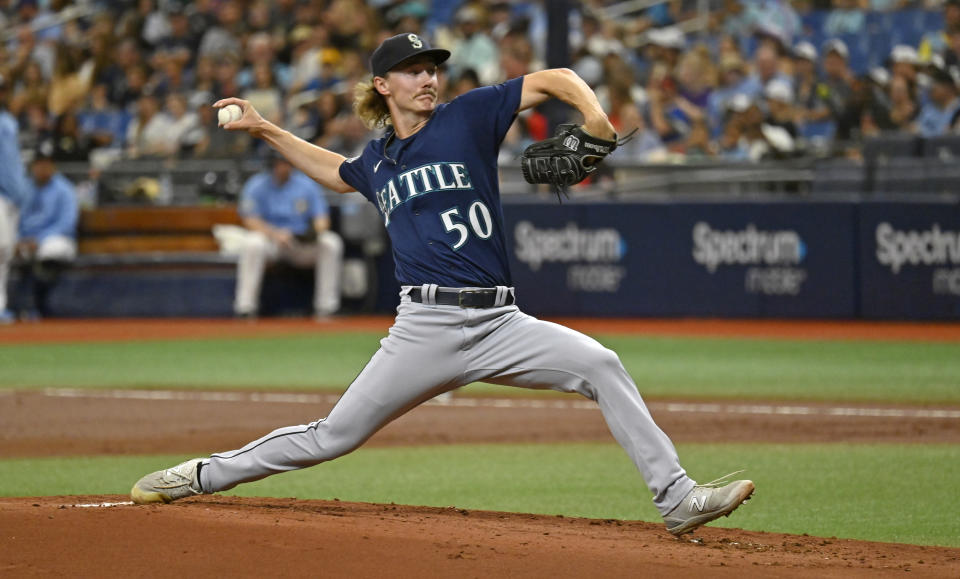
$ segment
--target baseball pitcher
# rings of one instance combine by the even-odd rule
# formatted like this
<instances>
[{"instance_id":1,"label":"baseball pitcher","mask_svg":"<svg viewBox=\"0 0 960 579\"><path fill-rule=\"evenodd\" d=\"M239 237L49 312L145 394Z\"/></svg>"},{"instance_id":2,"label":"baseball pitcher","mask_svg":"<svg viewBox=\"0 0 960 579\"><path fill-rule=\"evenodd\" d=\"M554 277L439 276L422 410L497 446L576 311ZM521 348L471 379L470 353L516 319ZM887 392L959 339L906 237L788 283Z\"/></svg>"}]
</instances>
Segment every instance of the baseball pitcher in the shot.
<instances>
[{"instance_id":1,"label":"baseball pitcher","mask_svg":"<svg viewBox=\"0 0 960 579\"><path fill-rule=\"evenodd\" d=\"M263 119L248 102L234 98L223 99L213 106L240 105L244 114L224 128L245 131L263 140L323 186L338 192L358 191L378 207L392 241L396 275L402 287L396 320L377 352L326 417L310 424L281 428L236 450L199 458L144 476L131 490L136 503L168 502L183 497L231 489L238 484L328 461L353 451L387 423L438 394L475 381L576 393L597 402L612 433L637 466L669 531L679 536L736 509L755 490L751 480L697 484L683 470L671 440L658 428L617 355L591 338L567 328L527 316L515 306L498 185L497 160L499 146L517 113L555 97L575 107L585 118L582 127L561 127L560 134L523 157L527 179L564 186L586 177L617 144L615 132L592 91L573 71L562 69L540 71L496 85L472 90L446 104L438 104L437 66L451 55L414 34L401 34L385 40L371 56L372 79L356 87L355 111L370 127L387 127L385 137L371 141L359 156L351 159L303 141Z\"/></svg>"}]
</instances>

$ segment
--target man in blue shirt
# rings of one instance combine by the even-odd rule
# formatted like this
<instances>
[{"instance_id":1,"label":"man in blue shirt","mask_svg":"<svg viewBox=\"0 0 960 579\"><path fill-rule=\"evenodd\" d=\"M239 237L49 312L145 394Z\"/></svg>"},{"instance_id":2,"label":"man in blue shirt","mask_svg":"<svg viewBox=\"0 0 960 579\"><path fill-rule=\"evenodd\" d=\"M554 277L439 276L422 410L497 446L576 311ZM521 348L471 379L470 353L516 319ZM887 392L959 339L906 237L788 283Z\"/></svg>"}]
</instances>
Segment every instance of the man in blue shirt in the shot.
<instances>
[{"instance_id":1,"label":"man in blue shirt","mask_svg":"<svg viewBox=\"0 0 960 579\"><path fill-rule=\"evenodd\" d=\"M15 118L7 109L9 87L0 74L0 324L8 324L14 322L14 317L7 306L7 288L8 276L15 250L19 210L28 197L28 193L19 146L19 128Z\"/></svg>"},{"instance_id":2,"label":"man in blue shirt","mask_svg":"<svg viewBox=\"0 0 960 579\"><path fill-rule=\"evenodd\" d=\"M24 205L19 227L19 239L17 250L23 276L22 294L26 303L21 305L24 315L32 318L48 314L46 299L49 291L56 282L61 270L75 259L77 250L76 235L78 216L78 206L74 185L57 171L51 156L53 147L47 144L35 153L30 167L32 178L29 183L31 194L29 201Z\"/></svg>"},{"instance_id":3,"label":"man in blue shirt","mask_svg":"<svg viewBox=\"0 0 960 579\"><path fill-rule=\"evenodd\" d=\"M948 131L952 120L960 107L960 99L957 95L957 88L953 76L946 70L934 67L931 76L930 101L922 107L917 120L918 130L921 136L928 137L942 135Z\"/></svg>"},{"instance_id":4,"label":"man in blue shirt","mask_svg":"<svg viewBox=\"0 0 960 579\"><path fill-rule=\"evenodd\" d=\"M584 129L592 135L616 141L615 131L590 87L570 69L541 70L497 85L473 89L446 103L439 103L438 67L451 53L433 48L422 37L408 32L384 40L371 57L372 79L357 84L354 109L370 128L387 127L384 137L370 141L359 156L350 159L305 141L263 119L247 101L229 97L215 103L216 108L236 103L243 111L242 119L225 124L226 130L244 130L264 140L312 178L335 192L358 191L379 209L392 243L396 276L402 287L396 320L378 350L326 417L306 425L280 428L240 449L186 462L142 477L130 491L134 503L155 503L230 489L238 484L332 460L353 451L387 423L429 399L475 381L580 394L598 404L611 431L640 471L669 532L680 536L734 510L754 492L751 480L697 484L682 469L673 444L653 421L633 381L616 354L588 336L523 313L515 304L496 164L500 146L517 113L557 97L582 113Z\"/></svg>"},{"instance_id":5,"label":"man in blue shirt","mask_svg":"<svg viewBox=\"0 0 960 579\"><path fill-rule=\"evenodd\" d=\"M337 312L340 304L340 276L343 254L343 243L340 236L330 230L330 217L323 189L313 180L293 168L289 161L278 155L271 155L269 169L252 176L244 186L239 209L245 227L249 230L240 251L234 309L237 317L254 317L257 313L261 286L266 264L271 261L282 259L298 267L316 267L314 309L318 320Z\"/></svg>"}]
</instances>

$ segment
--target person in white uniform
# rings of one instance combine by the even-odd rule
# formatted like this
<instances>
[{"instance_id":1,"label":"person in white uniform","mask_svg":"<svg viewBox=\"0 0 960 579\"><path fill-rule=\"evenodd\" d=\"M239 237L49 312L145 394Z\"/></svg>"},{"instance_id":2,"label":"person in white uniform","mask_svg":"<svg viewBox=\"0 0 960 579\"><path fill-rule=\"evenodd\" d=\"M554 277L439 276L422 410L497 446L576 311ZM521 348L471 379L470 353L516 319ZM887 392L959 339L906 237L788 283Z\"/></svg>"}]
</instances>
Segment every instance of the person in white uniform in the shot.
<instances>
[{"instance_id":1,"label":"person in white uniform","mask_svg":"<svg viewBox=\"0 0 960 579\"><path fill-rule=\"evenodd\" d=\"M257 315L264 272L268 263L283 259L296 267L315 267L314 313L320 319L336 313L340 306L340 281L344 247L339 235L330 230L330 215L323 189L313 180L293 168L289 161L278 155L271 155L268 169L251 177L244 186L239 210L244 225L248 231L240 248L234 309L237 317L253 317Z\"/></svg>"}]
</instances>

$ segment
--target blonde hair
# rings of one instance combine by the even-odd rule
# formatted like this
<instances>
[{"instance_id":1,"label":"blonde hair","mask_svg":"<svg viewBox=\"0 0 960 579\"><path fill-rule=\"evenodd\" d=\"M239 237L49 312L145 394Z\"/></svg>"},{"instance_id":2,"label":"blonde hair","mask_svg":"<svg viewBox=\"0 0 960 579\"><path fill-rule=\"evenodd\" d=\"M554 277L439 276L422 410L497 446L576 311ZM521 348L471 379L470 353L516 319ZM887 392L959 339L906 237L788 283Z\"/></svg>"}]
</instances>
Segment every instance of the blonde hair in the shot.
<instances>
[{"instance_id":1,"label":"blonde hair","mask_svg":"<svg viewBox=\"0 0 960 579\"><path fill-rule=\"evenodd\" d=\"M354 100L353 107L355 112L367 128L372 129L382 128L392 124L390 114L385 97L376 90L372 79L358 82L354 90Z\"/></svg>"}]
</instances>

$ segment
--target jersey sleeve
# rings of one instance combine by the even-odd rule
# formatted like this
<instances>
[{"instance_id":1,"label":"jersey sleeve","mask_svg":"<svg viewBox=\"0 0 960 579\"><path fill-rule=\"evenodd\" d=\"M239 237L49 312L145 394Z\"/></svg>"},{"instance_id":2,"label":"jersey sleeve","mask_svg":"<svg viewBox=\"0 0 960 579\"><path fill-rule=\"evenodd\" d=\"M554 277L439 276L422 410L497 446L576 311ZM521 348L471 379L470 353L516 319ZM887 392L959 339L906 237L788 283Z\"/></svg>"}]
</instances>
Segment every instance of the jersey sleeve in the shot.
<instances>
[{"instance_id":1,"label":"jersey sleeve","mask_svg":"<svg viewBox=\"0 0 960 579\"><path fill-rule=\"evenodd\" d=\"M481 87L470 91L458 97L451 102L461 108L465 122L469 124L474 131L482 132L492 130L491 136L495 146L499 146L516 116L520 103L522 88L523 76L498 85Z\"/></svg>"},{"instance_id":2,"label":"jersey sleeve","mask_svg":"<svg viewBox=\"0 0 960 579\"><path fill-rule=\"evenodd\" d=\"M365 161L369 157L371 149L371 144L367 144L360 156L349 158L340 164L339 173L341 179L365 197L369 199L373 197L372 189L369 183L368 174L365 168Z\"/></svg>"}]
</instances>

